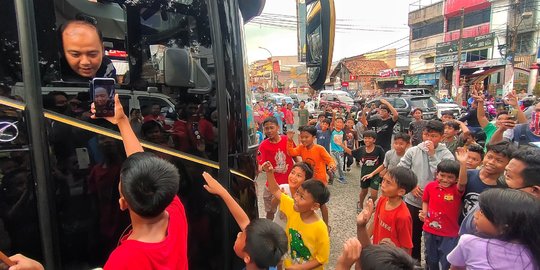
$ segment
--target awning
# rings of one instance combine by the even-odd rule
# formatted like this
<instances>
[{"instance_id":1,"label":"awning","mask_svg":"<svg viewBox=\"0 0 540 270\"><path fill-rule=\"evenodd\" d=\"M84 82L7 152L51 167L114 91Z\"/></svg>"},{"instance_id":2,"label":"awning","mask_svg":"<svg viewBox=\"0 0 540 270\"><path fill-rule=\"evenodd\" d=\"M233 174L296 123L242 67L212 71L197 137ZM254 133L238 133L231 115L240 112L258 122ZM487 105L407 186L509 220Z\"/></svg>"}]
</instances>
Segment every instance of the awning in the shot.
<instances>
[{"instance_id":1,"label":"awning","mask_svg":"<svg viewBox=\"0 0 540 270\"><path fill-rule=\"evenodd\" d=\"M393 81L404 80L404 77L402 76L398 76L400 77L390 77L376 78L376 81L379 82L384 82Z\"/></svg>"}]
</instances>

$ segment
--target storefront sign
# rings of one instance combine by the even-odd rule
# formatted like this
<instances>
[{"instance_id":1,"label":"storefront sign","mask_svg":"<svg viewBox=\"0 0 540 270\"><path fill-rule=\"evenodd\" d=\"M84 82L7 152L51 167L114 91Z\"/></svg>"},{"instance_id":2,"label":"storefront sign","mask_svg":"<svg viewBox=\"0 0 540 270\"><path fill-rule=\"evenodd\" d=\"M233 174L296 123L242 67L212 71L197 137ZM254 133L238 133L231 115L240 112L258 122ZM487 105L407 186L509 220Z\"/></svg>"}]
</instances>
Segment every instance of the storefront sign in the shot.
<instances>
[{"instance_id":1,"label":"storefront sign","mask_svg":"<svg viewBox=\"0 0 540 270\"><path fill-rule=\"evenodd\" d=\"M487 67L502 66L506 64L506 63L505 59L499 58L496 59L482 60L481 60L470 62L466 62L461 65L461 68L480 68Z\"/></svg>"},{"instance_id":2,"label":"storefront sign","mask_svg":"<svg viewBox=\"0 0 540 270\"><path fill-rule=\"evenodd\" d=\"M427 73L427 74L407 75L405 75L404 81L404 85L435 85L437 84L437 80L439 76L439 73Z\"/></svg>"},{"instance_id":3,"label":"storefront sign","mask_svg":"<svg viewBox=\"0 0 540 270\"><path fill-rule=\"evenodd\" d=\"M465 38L462 39L462 51L473 50L482 48L487 47L492 47L494 43L494 33L490 33L490 34L473 37ZM436 54L439 55L450 54L458 52L459 40L455 40L449 42L437 43L436 48Z\"/></svg>"},{"instance_id":4,"label":"storefront sign","mask_svg":"<svg viewBox=\"0 0 540 270\"><path fill-rule=\"evenodd\" d=\"M449 55L447 55L435 56L435 64L438 65L446 64L451 63L457 62L458 58L457 57L457 53ZM461 62L465 62L466 60L466 53L462 53L461 58Z\"/></svg>"},{"instance_id":5,"label":"storefront sign","mask_svg":"<svg viewBox=\"0 0 540 270\"><path fill-rule=\"evenodd\" d=\"M384 69L386 70L382 70L379 72L379 76L382 77L390 77L399 76L397 71L395 71L392 69Z\"/></svg>"}]
</instances>

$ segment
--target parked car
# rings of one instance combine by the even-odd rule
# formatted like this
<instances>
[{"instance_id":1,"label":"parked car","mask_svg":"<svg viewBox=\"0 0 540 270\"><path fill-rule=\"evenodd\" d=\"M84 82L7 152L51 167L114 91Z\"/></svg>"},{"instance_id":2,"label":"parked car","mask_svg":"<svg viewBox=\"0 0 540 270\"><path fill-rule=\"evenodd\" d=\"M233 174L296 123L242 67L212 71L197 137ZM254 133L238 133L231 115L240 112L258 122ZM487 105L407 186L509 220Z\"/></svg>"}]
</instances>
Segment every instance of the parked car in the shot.
<instances>
[{"instance_id":1,"label":"parked car","mask_svg":"<svg viewBox=\"0 0 540 270\"><path fill-rule=\"evenodd\" d=\"M433 95L433 92L430 90L426 88L410 88L406 89L399 89L400 93L407 95Z\"/></svg>"},{"instance_id":2,"label":"parked car","mask_svg":"<svg viewBox=\"0 0 540 270\"><path fill-rule=\"evenodd\" d=\"M324 90L320 91L315 101L317 107L320 107L320 101L327 95L337 95L351 97L349 93L344 91L338 90Z\"/></svg>"},{"instance_id":3,"label":"parked car","mask_svg":"<svg viewBox=\"0 0 540 270\"><path fill-rule=\"evenodd\" d=\"M334 109L342 110L343 108L345 111L349 111L352 109L350 108L354 106L354 100L348 96L343 95L330 94L326 95L321 99L319 103L321 109L324 106L330 106Z\"/></svg>"},{"instance_id":4,"label":"parked car","mask_svg":"<svg viewBox=\"0 0 540 270\"><path fill-rule=\"evenodd\" d=\"M380 100L385 99L398 111L399 117L397 122L394 128L394 132L403 132L408 130L409 125L412 120L412 113L413 109L418 108L422 109L423 113L423 120L429 120L436 119L438 112L437 105L439 102L432 96L427 95L419 96L411 96L404 95L400 96L394 96L378 97L366 102L366 106L370 107L372 103L375 103L377 107L381 104Z\"/></svg>"}]
</instances>

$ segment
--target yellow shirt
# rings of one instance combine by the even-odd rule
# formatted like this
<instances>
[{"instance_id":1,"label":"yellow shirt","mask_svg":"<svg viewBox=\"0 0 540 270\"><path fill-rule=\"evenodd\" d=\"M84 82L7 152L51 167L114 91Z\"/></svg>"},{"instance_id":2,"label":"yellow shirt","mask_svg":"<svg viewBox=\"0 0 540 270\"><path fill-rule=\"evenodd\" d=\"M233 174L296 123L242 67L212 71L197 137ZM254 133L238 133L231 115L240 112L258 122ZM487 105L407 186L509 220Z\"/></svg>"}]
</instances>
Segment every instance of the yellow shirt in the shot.
<instances>
[{"instance_id":1,"label":"yellow shirt","mask_svg":"<svg viewBox=\"0 0 540 270\"><path fill-rule=\"evenodd\" d=\"M287 253L284 257L284 264L285 268L295 264L301 264L314 259L323 265L327 263L330 253L330 241L327 227L323 220L321 219L313 223L307 224L301 219L300 214L293 209L294 201L292 198L282 193L280 200L280 209L287 217L286 233L288 238L289 249ZM318 267L314 269L318 270L324 270L323 266Z\"/></svg>"}]
</instances>

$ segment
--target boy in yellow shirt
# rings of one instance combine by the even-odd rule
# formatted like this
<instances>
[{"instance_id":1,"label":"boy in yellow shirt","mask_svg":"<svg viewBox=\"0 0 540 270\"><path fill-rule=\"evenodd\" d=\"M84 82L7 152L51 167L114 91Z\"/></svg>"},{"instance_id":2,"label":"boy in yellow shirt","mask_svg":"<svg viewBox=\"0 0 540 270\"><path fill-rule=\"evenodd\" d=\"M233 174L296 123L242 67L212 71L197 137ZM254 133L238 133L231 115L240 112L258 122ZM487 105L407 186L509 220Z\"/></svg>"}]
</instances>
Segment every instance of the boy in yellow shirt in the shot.
<instances>
[{"instance_id":1,"label":"boy in yellow shirt","mask_svg":"<svg viewBox=\"0 0 540 270\"><path fill-rule=\"evenodd\" d=\"M274 177L272 164L269 162L265 162L262 167L267 174L268 188L270 192L276 199L280 200L280 209L287 217L286 233L288 239L289 251L284 259L284 267L289 270L300 269L310 269L323 270L325 265L328 261L330 253L330 242L328 230L326 225L320 217L315 212L322 205L328 202L330 194L327 188L322 182L312 179L304 181L292 198L282 193Z\"/></svg>"}]
</instances>

